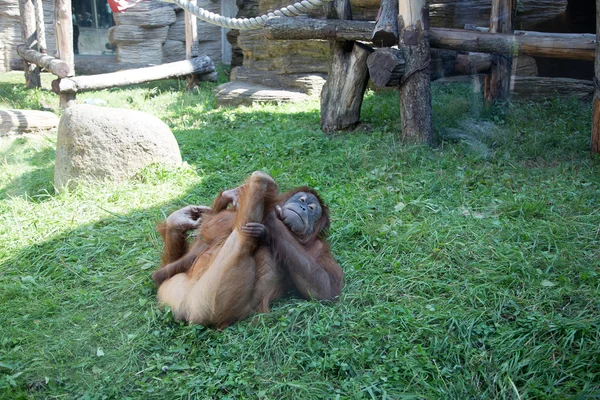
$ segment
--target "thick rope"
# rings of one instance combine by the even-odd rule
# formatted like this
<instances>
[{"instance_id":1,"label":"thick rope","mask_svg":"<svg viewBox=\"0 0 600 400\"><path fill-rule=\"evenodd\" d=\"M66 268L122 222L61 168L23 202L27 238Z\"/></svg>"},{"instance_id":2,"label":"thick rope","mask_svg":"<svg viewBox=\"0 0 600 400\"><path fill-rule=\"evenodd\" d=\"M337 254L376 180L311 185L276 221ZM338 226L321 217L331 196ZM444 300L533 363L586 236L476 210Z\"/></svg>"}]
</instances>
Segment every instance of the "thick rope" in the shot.
<instances>
[{"instance_id":1,"label":"thick rope","mask_svg":"<svg viewBox=\"0 0 600 400\"><path fill-rule=\"evenodd\" d=\"M321 7L325 4L333 0L304 0L272 12L253 18L229 18L210 12L191 3L186 0L162 0L162 1L175 3L198 18L209 23L226 28L243 30L262 29L267 19L275 17L291 17L305 14L310 11Z\"/></svg>"}]
</instances>

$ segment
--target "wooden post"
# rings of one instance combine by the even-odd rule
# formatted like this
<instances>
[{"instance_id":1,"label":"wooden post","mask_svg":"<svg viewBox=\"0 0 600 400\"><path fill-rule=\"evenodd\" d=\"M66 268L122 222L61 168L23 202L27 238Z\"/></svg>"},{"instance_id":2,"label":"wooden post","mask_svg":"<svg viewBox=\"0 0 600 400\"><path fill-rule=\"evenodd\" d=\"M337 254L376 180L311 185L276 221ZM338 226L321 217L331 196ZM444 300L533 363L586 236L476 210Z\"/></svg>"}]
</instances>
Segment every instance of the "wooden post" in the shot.
<instances>
[{"instance_id":1,"label":"wooden post","mask_svg":"<svg viewBox=\"0 0 600 400\"><path fill-rule=\"evenodd\" d=\"M330 55L331 59L327 81L322 90L320 102L321 106L321 128L323 132L334 132L340 130L353 130L360 121L360 110L368 81L367 57L373 51L369 46L352 41L335 41L335 27L330 35ZM327 19L341 19L352 20L352 15L349 0L335 0L326 7ZM331 32L326 30L326 37Z\"/></svg>"},{"instance_id":2,"label":"wooden post","mask_svg":"<svg viewBox=\"0 0 600 400\"><path fill-rule=\"evenodd\" d=\"M591 154L596 155L600 154L600 0L596 0L596 41L595 62L594 91L592 124L591 147Z\"/></svg>"},{"instance_id":3,"label":"wooden post","mask_svg":"<svg viewBox=\"0 0 600 400\"><path fill-rule=\"evenodd\" d=\"M430 88L430 75L429 71L431 62L429 40L427 36L428 22L428 13L425 0L399 0L399 7L400 17L399 24L401 30L399 48L405 61L405 74L399 87L401 120L402 120L402 140L409 143L426 143L433 146L432 110Z\"/></svg>"},{"instance_id":4,"label":"wooden post","mask_svg":"<svg viewBox=\"0 0 600 400\"><path fill-rule=\"evenodd\" d=\"M19 8L20 14L22 39L28 49L34 49L37 45L36 21L35 14L35 8L32 0L19 0ZM23 60L24 66L26 86L29 88L37 88L41 87L40 68L36 65Z\"/></svg>"},{"instance_id":5,"label":"wooden post","mask_svg":"<svg viewBox=\"0 0 600 400\"><path fill-rule=\"evenodd\" d=\"M189 60L199 55L197 23L197 17L189 12L186 11L184 15L186 51L186 59ZM187 89L190 90L198 86L199 81L197 75L192 74L186 77ZM190 4L197 5L197 0L190 0Z\"/></svg>"},{"instance_id":6,"label":"wooden post","mask_svg":"<svg viewBox=\"0 0 600 400\"><path fill-rule=\"evenodd\" d=\"M58 58L67 63L71 72L71 76L75 76L73 45L73 34L72 17L71 0L55 0L54 7L54 21ZM65 109L75 104L75 93L62 93L60 96L60 107Z\"/></svg>"},{"instance_id":7,"label":"wooden post","mask_svg":"<svg viewBox=\"0 0 600 400\"><path fill-rule=\"evenodd\" d=\"M35 0L35 6L36 26L38 46L38 51L44 55L47 51L47 46L46 41L44 21L43 8L42 0Z\"/></svg>"},{"instance_id":8,"label":"wooden post","mask_svg":"<svg viewBox=\"0 0 600 400\"><path fill-rule=\"evenodd\" d=\"M399 39L398 22L398 0L382 0L381 5L376 23L376 26L373 32L372 41L376 46L383 47L390 47L396 45Z\"/></svg>"},{"instance_id":9,"label":"wooden post","mask_svg":"<svg viewBox=\"0 0 600 400\"><path fill-rule=\"evenodd\" d=\"M485 77L484 90L484 102L490 104L494 101L506 102L509 98L510 92L512 69L512 55L498 55L493 58L491 72ZM516 0L492 0L492 6L490 22L490 33L501 33L512 34L514 31L513 24Z\"/></svg>"}]
</instances>

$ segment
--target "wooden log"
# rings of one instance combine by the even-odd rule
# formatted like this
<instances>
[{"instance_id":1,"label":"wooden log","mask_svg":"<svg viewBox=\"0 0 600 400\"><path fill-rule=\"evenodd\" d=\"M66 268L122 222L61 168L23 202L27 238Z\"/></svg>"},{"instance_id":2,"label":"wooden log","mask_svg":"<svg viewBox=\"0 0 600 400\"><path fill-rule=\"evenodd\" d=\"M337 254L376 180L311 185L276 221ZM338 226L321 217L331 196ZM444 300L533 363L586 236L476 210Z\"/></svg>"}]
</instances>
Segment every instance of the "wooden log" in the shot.
<instances>
[{"instance_id":1,"label":"wooden log","mask_svg":"<svg viewBox=\"0 0 600 400\"><path fill-rule=\"evenodd\" d=\"M19 6L20 14L22 39L28 49L33 49L37 44L37 37L35 13L35 8L32 0L19 0ZM41 87L40 68L36 65L25 60L24 61L24 74L27 88L37 88Z\"/></svg>"},{"instance_id":2,"label":"wooden log","mask_svg":"<svg viewBox=\"0 0 600 400\"><path fill-rule=\"evenodd\" d=\"M139 69L120 71L106 74L86 76L81 76L73 78L65 78L51 82L54 93L65 94L104 89L142 83L156 80L176 78L190 74L206 74L215 71L215 66L211 59L205 56L187 60Z\"/></svg>"},{"instance_id":3,"label":"wooden log","mask_svg":"<svg viewBox=\"0 0 600 400\"><path fill-rule=\"evenodd\" d=\"M54 22L57 51L57 57L67 63L72 74L75 74L74 64L73 39L71 0L55 0L54 7Z\"/></svg>"},{"instance_id":4,"label":"wooden log","mask_svg":"<svg viewBox=\"0 0 600 400\"><path fill-rule=\"evenodd\" d=\"M428 32L431 47L435 48L471 52L512 55L516 53L530 56L565 59L594 60L594 54L596 43L596 36L591 34L548 34L536 32L522 31L515 35L507 34L469 31L464 29L430 28ZM345 40L370 41L375 24L373 21L349 21L321 20L305 18L273 18L266 21L264 31L266 39L282 40L328 39Z\"/></svg>"},{"instance_id":5,"label":"wooden log","mask_svg":"<svg viewBox=\"0 0 600 400\"><path fill-rule=\"evenodd\" d=\"M59 122L59 117L51 112L46 111L28 110L4 109L0 109L0 136L4 134L39 130L52 129L57 127Z\"/></svg>"},{"instance_id":6,"label":"wooden log","mask_svg":"<svg viewBox=\"0 0 600 400\"><path fill-rule=\"evenodd\" d=\"M197 20L196 16L186 11L184 17L185 33L185 37L186 59L189 60L199 55L198 40ZM199 83L197 76L193 74L186 77L187 89L191 90L197 87ZM197 6L197 0L189 0L191 4Z\"/></svg>"},{"instance_id":7,"label":"wooden log","mask_svg":"<svg viewBox=\"0 0 600 400\"><path fill-rule=\"evenodd\" d=\"M382 2L372 37L373 44L380 47L390 47L398 44L399 37L398 22L398 0L382 0Z\"/></svg>"},{"instance_id":8,"label":"wooden log","mask_svg":"<svg viewBox=\"0 0 600 400\"><path fill-rule=\"evenodd\" d=\"M471 53L465 54L454 51L448 50L431 49L431 64L429 70L431 79L434 80L445 77L476 74L489 71L491 66L492 55L481 53ZM404 75L405 71L405 61L401 54L400 50L392 48L381 48L376 50L368 56L367 63L371 80L377 87L395 87L399 86Z\"/></svg>"},{"instance_id":9,"label":"wooden log","mask_svg":"<svg viewBox=\"0 0 600 400\"><path fill-rule=\"evenodd\" d=\"M85 59L78 59L75 63L77 71L79 75L95 75L111 73L126 70L144 68L154 66L157 64L129 63L120 63L115 60L113 62L97 63L99 62ZM198 74L199 81L214 82L218 82L218 73L214 72L208 72L210 73Z\"/></svg>"},{"instance_id":10,"label":"wooden log","mask_svg":"<svg viewBox=\"0 0 600 400\"><path fill-rule=\"evenodd\" d=\"M330 52L331 58L327 80L321 93L320 103L321 127L323 132L332 132L342 130L352 130L360 121L360 110L368 82L368 72L366 62L368 56L372 50L369 46L351 41L342 41L330 40ZM349 0L335 0L326 7L327 18L338 18L344 20L350 20L352 16Z\"/></svg>"},{"instance_id":11,"label":"wooden log","mask_svg":"<svg viewBox=\"0 0 600 400\"><path fill-rule=\"evenodd\" d=\"M595 61L594 68L595 72L594 81L594 88L592 124L591 143L591 147L590 149L592 156L600 154L600 0L596 0L596 42Z\"/></svg>"},{"instance_id":12,"label":"wooden log","mask_svg":"<svg viewBox=\"0 0 600 400\"><path fill-rule=\"evenodd\" d=\"M25 45L18 45L17 50L18 54L25 60L51 72L60 78L63 78L69 76L71 72L68 65L63 61L31 49L27 49Z\"/></svg>"},{"instance_id":13,"label":"wooden log","mask_svg":"<svg viewBox=\"0 0 600 400\"><path fill-rule=\"evenodd\" d=\"M400 20L399 24L401 28L399 49L405 61L406 72L400 83L399 91L403 141L409 143L426 143L430 145L434 144L429 70L431 58L429 41L427 35L427 13L425 0L400 0L399 4Z\"/></svg>"},{"instance_id":14,"label":"wooden log","mask_svg":"<svg viewBox=\"0 0 600 400\"><path fill-rule=\"evenodd\" d=\"M432 26L447 28L461 28L466 23L485 25L489 24L491 12L491 0L432 0L428 1L431 11L431 22ZM517 6L518 8L514 26L524 30L535 26L543 22L549 21L559 16L565 12L567 8L568 0L517 0Z\"/></svg>"},{"instance_id":15,"label":"wooden log","mask_svg":"<svg viewBox=\"0 0 600 400\"><path fill-rule=\"evenodd\" d=\"M336 52L331 63L331 69L321 94L321 125L323 132L333 132L341 130L353 130L360 121L360 110L368 81L367 57L372 51L371 47L358 42L346 42L346 48L335 42L341 51Z\"/></svg>"},{"instance_id":16,"label":"wooden log","mask_svg":"<svg viewBox=\"0 0 600 400\"><path fill-rule=\"evenodd\" d=\"M401 78L404 76L405 68L405 61L401 54L400 50L389 48L381 48L376 50L367 57L367 64L371 81L378 87L397 87L400 83Z\"/></svg>"},{"instance_id":17,"label":"wooden log","mask_svg":"<svg viewBox=\"0 0 600 400\"><path fill-rule=\"evenodd\" d=\"M458 29L432 28L430 32L430 42L432 47L463 51L510 55L521 54L536 57L541 57L565 59L592 60L594 56L595 42L595 35L583 34L549 34L528 32L516 35L497 33L474 32Z\"/></svg>"},{"instance_id":18,"label":"wooden log","mask_svg":"<svg viewBox=\"0 0 600 400\"><path fill-rule=\"evenodd\" d=\"M484 85L484 93L483 98L485 103L490 104L493 102L505 102L509 99L512 68L512 55L495 55L492 61L492 65L490 73L486 77ZM515 0L492 0L492 7L490 21L490 33L498 33L513 34L513 28L514 14L516 9Z\"/></svg>"},{"instance_id":19,"label":"wooden log","mask_svg":"<svg viewBox=\"0 0 600 400\"><path fill-rule=\"evenodd\" d=\"M567 98L569 97L576 98L583 101L591 101L594 91L594 86L592 81L567 78L533 77L521 77L517 76L513 78L512 99L517 100L542 100L550 98L563 97Z\"/></svg>"}]
</instances>

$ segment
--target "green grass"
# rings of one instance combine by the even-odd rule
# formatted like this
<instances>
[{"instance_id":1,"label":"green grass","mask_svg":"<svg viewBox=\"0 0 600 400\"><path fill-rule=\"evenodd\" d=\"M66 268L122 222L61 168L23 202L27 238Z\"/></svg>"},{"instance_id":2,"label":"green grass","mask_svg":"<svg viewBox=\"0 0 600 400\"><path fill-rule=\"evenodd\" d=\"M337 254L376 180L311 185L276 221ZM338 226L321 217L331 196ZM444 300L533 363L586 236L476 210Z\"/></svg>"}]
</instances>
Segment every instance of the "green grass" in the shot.
<instances>
[{"instance_id":1,"label":"green grass","mask_svg":"<svg viewBox=\"0 0 600 400\"><path fill-rule=\"evenodd\" d=\"M591 105L568 100L513 104L506 117L496 109L482 109L480 95L467 86L433 86L435 133L446 138L449 131L466 133L474 140L462 142L444 141L436 149L402 145L398 139L398 105L395 93L368 93L363 106L363 126L353 133L325 136L320 132L318 102L294 105L216 109L211 83L190 94L176 81L84 94L77 99L103 98L110 106L141 109L162 118L173 130L187 165L175 170L151 166L124 184L89 184L55 195L52 185L55 133L0 137L0 398L165 399L194 398L320 399L325 398L462 399L583 399L600 397L600 285L599 281L600 171L588 153L591 118ZM154 229L155 223L184 203L207 204L218 191L239 184L250 172L260 169L271 173L284 189L305 183L318 189L332 209L331 247L347 278L339 303L323 303L286 299L275 302L271 313L254 316L221 331L174 322L169 312L157 309L150 273L158 265L162 244ZM0 107L54 108L59 101L49 92L24 90L20 73L0 75Z\"/></svg>"}]
</instances>

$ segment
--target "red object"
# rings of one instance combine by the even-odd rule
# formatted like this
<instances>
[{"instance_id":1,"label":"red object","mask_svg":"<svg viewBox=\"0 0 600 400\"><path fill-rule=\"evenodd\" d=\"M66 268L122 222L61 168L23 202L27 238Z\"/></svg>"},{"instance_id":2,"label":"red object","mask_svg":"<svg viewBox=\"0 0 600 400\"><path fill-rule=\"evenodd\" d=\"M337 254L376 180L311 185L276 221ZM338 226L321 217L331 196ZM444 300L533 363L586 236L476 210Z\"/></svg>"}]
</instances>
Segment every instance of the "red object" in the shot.
<instances>
[{"instance_id":1,"label":"red object","mask_svg":"<svg viewBox=\"0 0 600 400\"><path fill-rule=\"evenodd\" d=\"M111 9L114 13L118 13L123 12L127 9L144 0L108 0L108 3Z\"/></svg>"}]
</instances>

